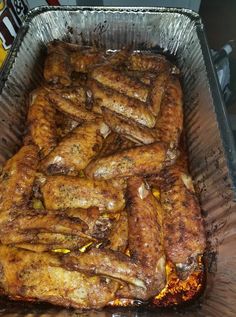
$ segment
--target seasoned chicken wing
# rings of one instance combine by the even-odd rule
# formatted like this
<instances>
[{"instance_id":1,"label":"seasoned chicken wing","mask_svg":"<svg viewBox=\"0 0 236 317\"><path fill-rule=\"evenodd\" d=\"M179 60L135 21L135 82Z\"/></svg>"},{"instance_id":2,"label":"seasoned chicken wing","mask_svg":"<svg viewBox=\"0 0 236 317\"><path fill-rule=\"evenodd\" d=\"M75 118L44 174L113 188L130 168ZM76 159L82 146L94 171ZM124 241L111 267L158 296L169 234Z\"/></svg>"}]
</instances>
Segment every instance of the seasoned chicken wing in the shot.
<instances>
[{"instance_id":1,"label":"seasoned chicken wing","mask_svg":"<svg viewBox=\"0 0 236 317\"><path fill-rule=\"evenodd\" d=\"M155 130L150 129L136 122L103 107L102 109L104 121L110 128L110 129L119 134L136 143L141 144L149 144L155 142L156 138L155 134Z\"/></svg>"},{"instance_id":2,"label":"seasoned chicken wing","mask_svg":"<svg viewBox=\"0 0 236 317\"><path fill-rule=\"evenodd\" d=\"M128 244L128 221L127 214L126 210L122 211L121 212L118 221L117 220L115 224L113 227L111 232L109 236L109 243L107 247L108 248L115 251L125 252L126 249Z\"/></svg>"},{"instance_id":3,"label":"seasoned chicken wing","mask_svg":"<svg viewBox=\"0 0 236 317\"><path fill-rule=\"evenodd\" d=\"M166 88L166 92L164 94L161 105L159 116L156 122L155 128L157 135L158 139L163 142L170 143L177 145L183 128L183 98L181 86L178 78L172 76L168 81Z\"/></svg>"},{"instance_id":4,"label":"seasoned chicken wing","mask_svg":"<svg viewBox=\"0 0 236 317\"><path fill-rule=\"evenodd\" d=\"M146 300L160 292L164 288L166 279L165 266L165 258L163 240L163 212L161 207L158 203L145 182L139 177L128 178L127 194L129 203L127 207L128 215L128 224L129 232L128 236L129 240L129 249L131 258L141 265L145 283L146 289L129 286L125 287L119 291L119 296L127 298L137 298Z\"/></svg>"},{"instance_id":5,"label":"seasoned chicken wing","mask_svg":"<svg viewBox=\"0 0 236 317\"><path fill-rule=\"evenodd\" d=\"M84 121L94 120L99 116L95 113L86 109L85 104L81 103L82 104L78 104L74 102L68 98L64 98L57 93L52 91L48 94L48 98L55 108L60 111L69 116L70 118L80 122L86 120Z\"/></svg>"},{"instance_id":6,"label":"seasoned chicken wing","mask_svg":"<svg viewBox=\"0 0 236 317\"><path fill-rule=\"evenodd\" d=\"M136 78L143 83L150 87L150 85L155 77L156 77L156 73L152 72L143 71L139 71L127 70L126 73L130 76Z\"/></svg>"},{"instance_id":7,"label":"seasoned chicken wing","mask_svg":"<svg viewBox=\"0 0 236 317\"><path fill-rule=\"evenodd\" d=\"M86 273L91 274L95 274L110 277L114 279L123 281L139 287L145 289L145 284L139 276L141 273L138 266L133 262L131 261L129 257L121 253L106 249L97 249L95 248L85 253L73 252L69 254L64 256L62 259L63 266L67 269L76 270Z\"/></svg>"},{"instance_id":8,"label":"seasoned chicken wing","mask_svg":"<svg viewBox=\"0 0 236 317\"><path fill-rule=\"evenodd\" d=\"M119 134L112 132L106 137L106 138L103 143L103 144L102 148L97 157L103 157L108 155L113 154L118 151L134 147L137 145L135 143L125 138L122 138Z\"/></svg>"},{"instance_id":9,"label":"seasoned chicken wing","mask_svg":"<svg viewBox=\"0 0 236 317\"><path fill-rule=\"evenodd\" d=\"M45 80L51 83L57 84L58 83L63 85L68 86L71 84L71 78L70 78L72 70L69 57L69 53L68 50L63 42L58 41L54 41L49 43L47 48L48 52L48 54L45 61L44 70L44 76Z\"/></svg>"},{"instance_id":10,"label":"seasoned chicken wing","mask_svg":"<svg viewBox=\"0 0 236 317\"><path fill-rule=\"evenodd\" d=\"M128 63L128 68L131 70L141 71L154 72L162 73L163 72L169 72L172 66L168 60L162 55L155 55L145 54L135 53L131 55L130 56Z\"/></svg>"},{"instance_id":11,"label":"seasoned chicken wing","mask_svg":"<svg viewBox=\"0 0 236 317\"><path fill-rule=\"evenodd\" d=\"M49 92L54 92L61 96L63 98L71 101L79 105L85 105L86 101L86 92L84 88L80 86L70 86L68 87L64 87L53 89L48 89Z\"/></svg>"},{"instance_id":12,"label":"seasoned chicken wing","mask_svg":"<svg viewBox=\"0 0 236 317\"><path fill-rule=\"evenodd\" d=\"M155 116L158 116L160 109L162 99L165 92L166 91L166 87L169 76L169 74L170 73L166 72L158 75L157 76L153 81L152 84L151 97L150 95L151 103L151 110Z\"/></svg>"},{"instance_id":13,"label":"seasoned chicken wing","mask_svg":"<svg viewBox=\"0 0 236 317\"><path fill-rule=\"evenodd\" d=\"M45 159L41 161L40 168L44 173L49 174L56 174L60 173L65 174L75 174L86 167L93 157L98 153L102 146L103 140L102 134L105 124L101 121L93 121L91 122L87 122L76 128L70 133L65 136L58 145Z\"/></svg>"},{"instance_id":14,"label":"seasoned chicken wing","mask_svg":"<svg viewBox=\"0 0 236 317\"><path fill-rule=\"evenodd\" d=\"M104 53L101 51L89 49L88 50L78 51L71 52L70 57L70 62L74 70L77 72L87 73L93 65L98 64L99 64L104 61Z\"/></svg>"},{"instance_id":15,"label":"seasoned chicken wing","mask_svg":"<svg viewBox=\"0 0 236 317\"><path fill-rule=\"evenodd\" d=\"M110 183L106 181L99 181L82 178L78 177L62 176L48 176L45 184L41 188L43 195L45 205L47 209L53 209L53 210L69 208L88 208L92 206L95 206L102 210L112 211L116 211L121 210L124 206L124 201L123 192L119 188L115 187Z\"/></svg>"},{"instance_id":16,"label":"seasoned chicken wing","mask_svg":"<svg viewBox=\"0 0 236 317\"><path fill-rule=\"evenodd\" d=\"M52 232L66 234L76 234L80 235L80 232L84 232L88 228L86 224L78 218L70 217L63 213L57 213L53 211L43 210L35 211L37 210L16 210L7 211L8 218L7 221L2 217L0 220L0 231L1 237L10 230L14 231L35 230L47 232ZM8 237L5 238L8 239Z\"/></svg>"},{"instance_id":17,"label":"seasoned chicken wing","mask_svg":"<svg viewBox=\"0 0 236 317\"><path fill-rule=\"evenodd\" d=\"M97 308L104 307L107 303L115 298L115 293L117 289L117 282L110 281L109 279L96 276L87 276L81 272L69 271L61 267L60 258L56 255L50 254L45 252L39 253L4 246L0 246L0 256L1 292L16 299L28 299L38 301L44 301L69 307L82 308Z\"/></svg>"},{"instance_id":18,"label":"seasoned chicken wing","mask_svg":"<svg viewBox=\"0 0 236 317\"><path fill-rule=\"evenodd\" d=\"M157 142L147 145L140 146L133 148L121 151L95 160L90 163L85 170L86 175L91 178L98 179L110 179L116 177L125 177L135 175L146 175L154 173L158 173L167 163L171 157L172 158L175 156L174 149L173 152L169 151L164 143Z\"/></svg>"},{"instance_id":19,"label":"seasoned chicken wing","mask_svg":"<svg viewBox=\"0 0 236 317\"><path fill-rule=\"evenodd\" d=\"M85 209L80 208L74 209L68 209L65 211L68 216L73 217L77 217L83 221L88 227L84 233L89 237L91 237L91 239L95 239L101 242L103 242L107 243L107 240L110 239L110 233L111 229L113 231L116 226L120 221L118 220L117 222L117 216L118 218L119 214L111 214L101 213L98 208L92 207L93 208Z\"/></svg>"},{"instance_id":20,"label":"seasoned chicken wing","mask_svg":"<svg viewBox=\"0 0 236 317\"><path fill-rule=\"evenodd\" d=\"M191 272L195 269L198 264L198 256L204 253L206 243L202 218L201 213L192 182L191 178L187 173L182 171L181 163L179 163L163 171L163 182L161 186L161 201L164 211L164 241L167 257L175 264L179 276L183 279L187 278Z\"/></svg>"},{"instance_id":21,"label":"seasoned chicken wing","mask_svg":"<svg viewBox=\"0 0 236 317\"><path fill-rule=\"evenodd\" d=\"M129 50L124 48L124 49L119 50L112 53L107 59L110 64L116 66L121 66L125 65L126 62L130 54Z\"/></svg>"},{"instance_id":22,"label":"seasoned chicken wing","mask_svg":"<svg viewBox=\"0 0 236 317\"><path fill-rule=\"evenodd\" d=\"M70 132L80 124L82 124L81 123L72 119L61 112L60 111L56 111L57 132L57 134L59 139L61 139L62 138Z\"/></svg>"},{"instance_id":23,"label":"seasoned chicken wing","mask_svg":"<svg viewBox=\"0 0 236 317\"><path fill-rule=\"evenodd\" d=\"M93 69L91 73L91 77L96 80L100 83L121 93L133 98L136 98L141 101L146 102L149 92L149 88L144 84L137 79L133 77L129 77L128 75L121 71L111 67L110 65L103 65Z\"/></svg>"},{"instance_id":24,"label":"seasoned chicken wing","mask_svg":"<svg viewBox=\"0 0 236 317\"><path fill-rule=\"evenodd\" d=\"M41 88L36 90L31 93L31 99L28 114L28 123L29 127L30 135L34 143L39 147L40 151L42 157L46 156L57 144L57 134L55 116L56 116L56 112L51 103L47 99L46 97L48 93L46 89Z\"/></svg>"},{"instance_id":25,"label":"seasoned chicken wing","mask_svg":"<svg viewBox=\"0 0 236 317\"><path fill-rule=\"evenodd\" d=\"M141 124L150 128L154 127L156 121L155 117L152 113L148 106L143 102L134 98L131 98L127 96L117 92L109 88L106 88L94 80L90 80L90 88L93 94L93 97L99 106L107 108L113 111L123 115L126 117L134 120Z\"/></svg>"},{"instance_id":26,"label":"seasoned chicken wing","mask_svg":"<svg viewBox=\"0 0 236 317\"><path fill-rule=\"evenodd\" d=\"M32 190L32 188L36 173L36 169L38 164L38 147L34 145L28 145L22 147L12 158L7 161L3 168L0 178L0 215L3 212L16 207L21 207L28 203Z\"/></svg>"},{"instance_id":27,"label":"seasoned chicken wing","mask_svg":"<svg viewBox=\"0 0 236 317\"><path fill-rule=\"evenodd\" d=\"M78 250L84 246L94 242L94 240L87 237L83 237L76 235L63 234L59 233L43 232L28 231L21 233L17 233L18 236L17 243L10 242L11 245L16 246L14 247L30 250L36 252L43 252L50 251L61 252L59 251L70 252L67 250ZM18 242L21 235L23 242ZM14 240L9 239L9 242ZM30 242L24 242L28 240Z\"/></svg>"}]
</instances>

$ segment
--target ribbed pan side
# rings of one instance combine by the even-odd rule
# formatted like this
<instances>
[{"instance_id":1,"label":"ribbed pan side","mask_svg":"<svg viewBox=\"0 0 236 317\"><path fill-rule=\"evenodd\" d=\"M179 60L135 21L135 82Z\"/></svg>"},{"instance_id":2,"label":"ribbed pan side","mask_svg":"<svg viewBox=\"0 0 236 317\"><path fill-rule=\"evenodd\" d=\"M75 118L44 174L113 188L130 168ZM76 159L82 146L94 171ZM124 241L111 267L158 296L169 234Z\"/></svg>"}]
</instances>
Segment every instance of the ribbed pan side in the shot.
<instances>
[{"instance_id":1,"label":"ribbed pan side","mask_svg":"<svg viewBox=\"0 0 236 317\"><path fill-rule=\"evenodd\" d=\"M0 101L0 163L12 155L20 145L22 134L25 128L25 116L27 112L26 98L30 90L37 86L42 79L43 56L45 49L46 43L54 39L63 39L83 44L90 44L109 49L118 49L125 46L137 50L157 50L161 47L164 51L174 55L183 75L183 84L185 99L185 129L188 147L190 168L195 184L199 191L202 209L205 220L209 246L206 258L209 273L207 287L201 306L185 312L185 316L236 316L236 277L234 273L236 265L236 258L234 254L236 235L236 207L234 201L233 185L230 176L232 172L228 166L232 163L228 159L232 153L226 153L227 150L231 151L232 144L227 142L226 132L228 128L227 123L221 114L223 110L218 89L210 61L202 27L198 15L187 10L167 9L105 9L97 8L89 9L67 8L58 9L41 8L34 11L28 18L18 37L3 73L3 79L0 85L1 92ZM0 316L21 316L72 316L75 312L64 310L31 306L19 307L15 304L0 309ZM142 311L122 311L117 309L115 311L91 312L85 316L148 316L153 314ZM175 312L160 312L161 316L167 317L174 316Z\"/></svg>"}]
</instances>

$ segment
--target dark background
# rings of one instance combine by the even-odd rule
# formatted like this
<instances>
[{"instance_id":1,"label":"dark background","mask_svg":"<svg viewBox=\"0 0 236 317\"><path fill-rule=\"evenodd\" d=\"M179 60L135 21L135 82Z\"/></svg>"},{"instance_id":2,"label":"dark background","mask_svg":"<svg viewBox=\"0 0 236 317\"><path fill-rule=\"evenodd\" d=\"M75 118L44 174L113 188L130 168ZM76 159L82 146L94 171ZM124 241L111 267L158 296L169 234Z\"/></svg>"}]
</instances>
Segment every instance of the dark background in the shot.
<instances>
[{"instance_id":1,"label":"dark background","mask_svg":"<svg viewBox=\"0 0 236 317\"><path fill-rule=\"evenodd\" d=\"M236 0L202 0L199 13L201 17L204 24L207 37L210 48L216 49L220 49L224 44L230 40L234 39L236 44ZM232 97L227 107L229 113L236 114L236 46L234 50L230 56L230 72L231 78L230 87L233 93Z\"/></svg>"}]
</instances>

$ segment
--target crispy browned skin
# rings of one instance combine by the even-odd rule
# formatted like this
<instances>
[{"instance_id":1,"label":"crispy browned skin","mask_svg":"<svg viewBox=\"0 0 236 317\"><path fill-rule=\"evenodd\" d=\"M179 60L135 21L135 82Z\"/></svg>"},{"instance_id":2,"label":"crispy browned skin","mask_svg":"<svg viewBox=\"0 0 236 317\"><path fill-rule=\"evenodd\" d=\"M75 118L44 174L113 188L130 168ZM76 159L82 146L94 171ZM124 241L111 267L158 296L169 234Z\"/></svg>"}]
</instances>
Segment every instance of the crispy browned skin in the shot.
<instances>
[{"instance_id":1,"label":"crispy browned skin","mask_svg":"<svg viewBox=\"0 0 236 317\"><path fill-rule=\"evenodd\" d=\"M150 86L150 85L152 81L156 76L156 74L151 72L142 71L138 71L128 70L125 72L130 76L136 78L140 81L148 86Z\"/></svg>"},{"instance_id":2,"label":"crispy browned skin","mask_svg":"<svg viewBox=\"0 0 236 317\"><path fill-rule=\"evenodd\" d=\"M47 209L81 208L88 208L92 206L96 206L103 210L112 211L117 211L123 209L124 203L123 192L116 187L115 187L110 183L106 181L96 181L88 179L78 177L60 176L50 176L42 187L42 191L45 205Z\"/></svg>"},{"instance_id":3,"label":"crispy browned skin","mask_svg":"<svg viewBox=\"0 0 236 317\"><path fill-rule=\"evenodd\" d=\"M76 235L72 235L66 234L46 232L46 233L42 232L38 233L32 232L28 232L27 235L25 233L21 233L23 243L18 241L18 242L14 244L15 247L34 251L35 252L42 252L55 250L58 251L66 249L71 250L77 250L82 247L93 241L88 238ZM28 240L30 242L24 242Z\"/></svg>"},{"instance_id":4,"label":"crispy browned skin","mask_svg":"<svg viewBox=\"0 0 236 317\"><path fill-rule=\"evenodd\" d=\"M193 271L197 264L197 256L203 254L205 247L205 239L203 222L200 209L193 186L191 178L186 172L183 172L182 166L178 164L163 171L163 182L161 188L161 202L165 213L164 220L164 240L167 257L176 265L180 277L184 279Z\"/></svg>"},{"instance_id":5,"label":"crispy browned skin","mask_svg":"<svg viewBox=\"0 0 236 317\"><path fill-rule=\"evenodd\" d=\"M38 162L38 150L37 146L31 145L27 145L29 146L24 146L10 159L6 163L3 168L0 178L0 213L11 208L24 206L28 201L30 197L34 180L36 174L36 170Z\"/></svg>"},{"instance_id":6,"label":"crispy browned skin","mask_svg":"<svg viewBox=\"0 0 236 317\"><path fill-rule=\"evenodd\" d=\"M142 299L147 299L154 295L164 287L165 283L165 261L163 245L162 226L162 213L160 208L158 211L158 205L155 199L140 178L134 178L128 181L128 198L131 202L128 207L129 213L128 221L129 223L129 249L131 253L131 258L120 253L109 250L104 250L92 249L86 253L82 254L77 252L73 252L62 258L63 264L67 269L78 270L91 274L97 274L114 278L135 286L132 291L132 285L129 292L135 293L135 297Z\"/></svg>"},{"instance_id":7,"label":"crispy browned skin","mask_svg":"<svg viewBox=\"0 0 236 317\"><path fill-rule=\"evenodd\" d=\"M155 55L135 53L130 56L128 63L128 68L131 70L141 71L156 72L160 73L169 71L171 67L171 65L167 59L162 55Z\"/></svg>"},{"instance_id":8,"label":"crispy browned skin","mask_svg":"<svg viewBox=\"0 0 236 317\"><path fill-rule=\"evenodd\" d=\"M103 65L93 69L91 73L91 77L99 82L104 85L130 97L135 98L141 101L146 102L149 92L149 87L144 84L138 80L134 78L130 77L122 71L113 68L109 65Z\"/></svg>"},{"instance_id":9,"label":"crispy browned skin","mask_svg":"<svg viewBox=\"0 0 236 317\"><path fill-rule=\"evenodd\" d=\"M109 243L107 247L108 248L115 251L125 252L128 242L128 221L127 214L126 210L122 211L121 212L118 220L113 227L111 232L109 236Z\"/></svg>"},{"instance_id":10,"label":"crispy browned skin","mask_svg":"<svg viewBox=\"0 0 236 317\"><path fill-rule=\"evenodd\" d=\"M85 230L85 234L92 239L95 239L99 241L104 242L106 243L109 236L110 232L113 227L113 224L117 222L116 221L117 216L115 213L113 218L111 214L109 214L109 215L105 213L106 214L101 213L98 208L92 207L93 208L85 209L80 208L74 209L68 209L65 211L68 216L77 217L83 221L89 227Z\"/></svg>"},{"instance_id":11,"label":"crispy browned skin","mask_svg":"<svg viewBox=\"0 0 236 317\"><path fill-rule=\"evenodd\" d=\"M129 50L124 48L125 49L123 49L116 51L109 56L107 57L107 61L112 65L117 66L121 66L125 65L126 62L130 54Z\"/></svg>"},{"instance_id":12,"label":"crispy browned skin","mask_svg":"<svg viewBox=\"0 0 236 317\"><path fill-rule=\"evenodd\" d=\"M87 122L78 127L75 128L71 133L66 135L52 152L42 161L41 160L40 168L44 173L49 174L62 174L75 173L85 168L92 159L99 151L102 147L103 139L101 132L101 130L104 124L100 121L94 121L92 122Z\"/></svg>"},{"instance_id":13,"label":"crispy browned skin","mask_svg":"<svg viewBox=\"0 0 236 317\"><path fill-rule=\"evenodd\" d=\"M86 93L84 88L80 86L70 86L68 87L58 88L52 91L55 92L65 99L69 100L79 105L85 105L86 99Z\"/></svg>"},{"instance_id":14,"label":"crispy browned skin","mask_svg":"<svg viewBox=\"0 0 236 317\"><path fill-rule=\"evenodd\" d=\"M94 99L100 107L104 107L121 114L128 118L132 119L136 121L141 124L150 128L154 127L156 119L147 105L143 102L134 98L131 98L127 96L117 92L109 88L106 88L94 80L90 80L90 88L93 94Z\"/></svg>"},{"instance_id":15,"label":"crispy browned skin","mask_svg":"<svg viewBox=\"0 0 236 317\"><path fill-rule=\"evenodd\" d=\"M34 230L59 233L66 234L79 234L80 231L83 232L87 229L87 225L81 220L77 218L70 217L63 213L57 213L46 210L38 210L40 211L32 210L26 210L22 209L18 210L16 209L8 212L8 217L7 221L1 219L1 229L0 231L2 236L10 230L18 231L25 230Z\"/></svg>"},{"instance_id":16,"label":"crispy browned skin","mask_svg":"<svg viewBox=\"0 0 236 317\"><path fill-rule=\"evenodd\" d=\"M87 73L91 67L92 66L95 64L98 64L102 62L104 58L104 55L102 51L98 51L86 50L84 51L79 51L71 52L70 57L70 62L74 70L78 72Z\"/></svg>"},{"instance_id":17,"label":"crispy browned skin","mask_svg":"<svg viewBox=\"0 0 236 317\"><path fill-rule=\"evenodd\" d=\"M71 84L71 78L70 78L72 70L70 63L68 52L68 51L65 47L62 42L56 41L49 43L48 48L48 54L45 61L44 70L44 77L46 81L54 83L54 84L59 83L63 85L68 86Z\"/></svg>"},{"instance_id":18,"label":"crispy browned skin","mask_svg":"<svg viewBox=\"0 0 236 317\"><path fill-rule=\"evenodd\" d=\"M90 111L85 108L85 104L78 104L74 102L67 98L67 99L62 97L61 95L56 92L51 92L48 94L48 98L56 109L57 109L70 117L75 120L79 120L80 123L82 119L83 120L87 121L91 120L95 120L97 118L97 114L94 113Z\"/></svg>"},{"instance_id":19,"label":"crispy browned skin","mask_svg":"<svg viewBox=\"0 0 236 317\"><path fill-rule=\"evenodd\" d=\"M156 138L155 134L155 130L150 129L140 124L121 115L117 114L110 110L103 107L102 109L103 113L103 117L105 122L110 128L110 129L119 134L120 134L134 142L140 144L149 144L155 142Z\"/></svg>"},{"instance_id":20,"label":"crispy browned skin","mask_svg":"<svg viewBox=\"0 0 236 317\"><path fill-rule=\"evenodd\" d=\"M135 288L131 286L120 290L119 295L121 297L137 298L146 300L160 292L164 288L166 279L165 266L165 259L163 243L163 213L162 209L149 189L142 179L138 177L128 178L127 197L129 203L127 207L128 214L129 242L129 250L132 259L140 263L145 282L146 290L139 288Z\"/></svg>"},{"instance_id":21,"label":"crispy browned skin","mask_svg":"<svg viewBox=\"0 0 236 317\"><path fill-rule=\"evenodd\" d=\"M158 139L162 141L167 143L171 143L177 145L183 128L183 100L182 91L178 77L171 77L168 81L165 93L162 100L159 116L156 122L155 128L157 135Z\"/></svg>"},{"instance_id":22,"label":"crispy browned skin","mask_svg":"<svg viewBox=\"0 0 236 317\"><path fill-rule=\"evenodd\" d=\"M67 116L63 113L59 111L56 111L57 132L57 134L60 140L62 138L70 132L80 124L80 123L78 120L76 121Z\"/></svg>"},{"instance_id":23,"label":"crispy browned skin","mask_svg":"<svg viewBox=\"0 0 236 317\"><path fill-rule=\"evenodd\" d=\"M167 82L169 77L169 73L167 72L166 72L158 75L157 76L153 81L152 84L151 97L150 95L151 103L151 110L155 116L158 116L160 109L162 99L166 89Z\"/></svg>"},{"instance_id":24,"label":"crispy browned skin","mask_svg":"<svg viewBox=\"0 0 236 317\"><path fill-rule=\"evenodd\" d=\"M135 143L125 138L123 138L119 135L117 133L111 132L106 138L103 143L103 145L101 150L99 153L98 157L103 157L114 153L120 150L126 149L130 148L135 147Z\"/></svg>"},{"instance_id":25,"label":"crispy browned skin","mask_svg":"<svg viewBox=\"0 0 236 317\"><path fill-rule=\"evenodd\" d=\"M155 142L155 143L125 150L116 153L96 160L91 162L87 167L85 171L86 175L91 178L98 179L110 179L116 177L125 177L135 175L145 175L159 172L165 165L165 161L167 156L167 148L165 144L159 142Z\"/></svg>"},{"instance_id":26,"label":"crispy browned skin","mask_svg":"<svg viewBox=\"0 0 236 317\"><path fill-rule=\"evenodd\" d=\"M30 108L29 106L28 119L27 117L31 137L33 141L39 148L41 152L41 156L45 156L56 146L57 142L57 134L55 118L56 113L54 108L53 108L51 103L48 101L46 97L48 93L46 89L39 89L32 92L31 95Z\"/></svg>"},{"instance_id":27,"label":"crispy browned skin","mask_svg":"<svg viewBox=\"0 0 236 317\"><path fill-rule=\"evenodd\" d=\"M0 261L1 287L1 292L14 298L20 299L25 299L29 298L33 300L42 301L46 301L57 305L62 305L67 307L71 306L77 308L99 308L104 306L110 301L114 299L117 286L117 282L109 281L98 276L87 276L82 273L73 271L69 271L61 267L60 259L57 255L46 253L39 253L22 250L5 246L0 246Z\"/></svg>"},{"instance_id":28,"label":"crispy browned skin","mask_svg":"<svg viewBox=\"0 0 236 317\"><path fill-rule=\"evenodd\" d=\"M145 289L145 285L143 281L138 277L140 273L139 268L135 263L131 261L129 257L121 253L106 249L95 249L95 248L85 253L73 252L63 257L62 260L63 265L66 269L77 270L87 273L92 274L111 277L131 284Z\"/></svg>"}]
</instances>

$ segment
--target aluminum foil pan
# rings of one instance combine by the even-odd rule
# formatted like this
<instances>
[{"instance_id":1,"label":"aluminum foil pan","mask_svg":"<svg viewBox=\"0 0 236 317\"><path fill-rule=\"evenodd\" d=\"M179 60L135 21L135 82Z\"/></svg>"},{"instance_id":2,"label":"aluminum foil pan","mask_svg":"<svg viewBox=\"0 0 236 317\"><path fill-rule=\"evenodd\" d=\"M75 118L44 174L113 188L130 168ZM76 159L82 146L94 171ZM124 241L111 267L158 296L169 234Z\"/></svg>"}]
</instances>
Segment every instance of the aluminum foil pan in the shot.
<instances>
[{"instance_id":1,"label":"aluminum foil pan","mask_svg":"<svg viewBox=\"0 0 236 317\"><path fill-rule=\"evenodd\" d=\"M190 168L195 184L199 188L201 206L205 220L209 247L206 257L208 276L206 291L200 301L184 309L185 316L197 317L204 316L236 316L236 276L235 272L236 262L235 248L236 234L236 206L234 201L236 178L236 156L231 132L228 123L221 95L211 59L202 24L199 16L191 11L183 9L149 8L121 8L41 7L32 11L26 19L19 33L3 70L0 85L0 163L14 154L20 145L25 127L25 117L27 112L26 97L30 91L38 85L42 79L43 57L45 53L46 44L53 39L62 39L81 44L95 45L109 49L119 49L125 46L137 50L148 50L157 51L161 49L174 57L183 74L183 84L185 99L185 129L188 147ZM80 312L51 307L53 306L12 303L5 300L0 300L0 316L78 316ZM134 310L114 308L98 312L80 313L87 316L156 316L157 312L152 313L144 309L140 310ZM158 314L165 317L174 316L176 311L158 311Z\"/></svg>"}]
</instances>

